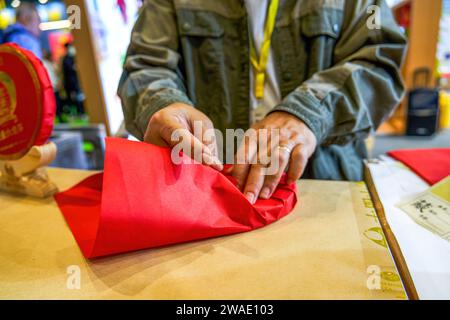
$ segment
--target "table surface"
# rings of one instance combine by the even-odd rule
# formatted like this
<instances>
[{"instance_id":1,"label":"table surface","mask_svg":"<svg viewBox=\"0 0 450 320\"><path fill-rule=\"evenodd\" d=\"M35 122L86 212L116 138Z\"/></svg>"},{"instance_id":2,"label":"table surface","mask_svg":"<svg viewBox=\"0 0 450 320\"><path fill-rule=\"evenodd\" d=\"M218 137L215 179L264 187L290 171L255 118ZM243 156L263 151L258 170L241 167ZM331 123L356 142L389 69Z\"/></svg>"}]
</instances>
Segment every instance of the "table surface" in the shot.
<instances>
[{"instance_id":1,"label":"table surface","mask_svg":"<svg viewBox=\"0 0 450 320\"><path fill-rule=\"evenodd\" d=\"M398 242L420 299L450 299L450 243L424 228L415 222L404 212L395 205L402 201L427 190L429 186L426 182L405 166L389 157L384 156L378 161L372 161L368 165L388 222Z\"/></svg>"},{"instance_id":2,"label":"table surface","mask_svg":"<svg viewBox=\"0 0 450 320\"><path fill-rule=\"evenodd\" d=\"M0 298L17 299L201 299L405 299L406 295L377 220L365 183L314 181L299 181L299 203L293 212L285 218L265 228L247 233L155 249L141 251L87 261L82 255L56 204L52 199L42 200L0 193ZM93 172L56 169L49 169L49 175L61 190L66 190Z\"/></svg>"},{"instance_id":3,"label":"table surface","mask_svg":"<svg viewBox=\"0 0 450 320\"><path fill-rule=\"evenodd\" d=\"M450 148L450 129L445 129L438 132L434 135L429 137L420 137L401 135L384 135L380 134L375 136L373 148L370 152L370 157L375 158L384 155L393 150L412 149L446 148Z\"/></svg>"}]
</instances>

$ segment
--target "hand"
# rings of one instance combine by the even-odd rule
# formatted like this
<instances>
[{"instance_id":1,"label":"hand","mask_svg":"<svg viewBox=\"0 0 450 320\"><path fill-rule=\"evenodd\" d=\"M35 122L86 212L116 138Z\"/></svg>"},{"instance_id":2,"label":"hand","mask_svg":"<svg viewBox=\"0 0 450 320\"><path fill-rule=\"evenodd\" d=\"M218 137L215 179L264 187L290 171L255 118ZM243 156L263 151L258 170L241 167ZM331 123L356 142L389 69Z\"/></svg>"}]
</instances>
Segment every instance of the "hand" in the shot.
<instances>
[{"instance_id":1,"label":"hand","mask_svg":"<svg viewBox=\"0 0 450 320\"><path fill-rule=\"evenodd\" d=\"M258 198L269 199L272 195L279 183L283 173L288 167L287 178L287 183L292 183L299 179L302 175L309 159L316 149L317 141L315 136L308 126L303 123L300 119L286 112L273 112L263 120L251 127L257 131L256 139L260 138L259 131L263 129L267 130L269 140L274 139L270 132L274 129L278 131L279 141L272 150L270 140L265 144L270 147L262 151L259 143L253 144L246 139L239 148L237 158L244 152L245 156L240 158L246 160L242 163L238 163L233 166L231 173L238 182L238 186L251 203L255 203ZM278 165L270 175L266 175L267 170L267 166L255 160L261 159L268 156L272 161L274 159L278 160Z\"/></svg>"},{"instance_id":2,"label":"hand","mask_svg":"<svg viewBox=\"0 0 450 320\"><path fill-rule=\"evenodd\" d=\"M214 128L210 119L203 113L191 106L181 103L176 103L168 106L154 114L150 120L144 138L144 142L164 147L174 147L180 143L187 144L191 151L190 154L195 155L196 150L201 150L201 162L206 164L219 171L223 170L223 166L218 157L216 138L214 134L205 134L207 130L211 133ZM194 130L194 123L198 123L201 130ZM178 139L173 139L175 132Z\"/></svg>"}]
</instances>

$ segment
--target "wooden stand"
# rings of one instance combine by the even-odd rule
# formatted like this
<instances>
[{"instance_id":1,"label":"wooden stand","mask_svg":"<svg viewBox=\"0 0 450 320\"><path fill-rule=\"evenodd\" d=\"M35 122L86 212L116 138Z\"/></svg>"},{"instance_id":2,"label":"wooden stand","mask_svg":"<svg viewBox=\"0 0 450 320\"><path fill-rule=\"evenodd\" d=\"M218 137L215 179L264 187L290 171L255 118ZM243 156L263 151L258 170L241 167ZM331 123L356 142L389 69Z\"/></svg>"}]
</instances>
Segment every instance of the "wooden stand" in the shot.
<instances>
[{"instance_id":1,"label":"wooden stand","mask_svg":"<svg viewBox=\"0 0 450 320\"><path fill-rule=\"evenodd\" d=\"M55 159L57 150L56 145L51 142L45 145L32 147L26 155L20 159L12 161L0 161L0 189L8 192L22 194L40 198L45 198L51 196L57 192L58 190L55 184L50 181L44 167L49 164Z\"/></svg>"}]
</instances>

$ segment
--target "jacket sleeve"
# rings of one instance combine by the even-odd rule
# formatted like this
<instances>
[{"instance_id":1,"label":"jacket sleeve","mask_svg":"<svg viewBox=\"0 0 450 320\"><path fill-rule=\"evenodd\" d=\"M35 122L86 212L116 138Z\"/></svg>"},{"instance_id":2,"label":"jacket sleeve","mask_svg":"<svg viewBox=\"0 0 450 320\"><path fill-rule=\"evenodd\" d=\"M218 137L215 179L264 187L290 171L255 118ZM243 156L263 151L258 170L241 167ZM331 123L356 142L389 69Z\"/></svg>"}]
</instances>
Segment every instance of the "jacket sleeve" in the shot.
<instances>
[{"instance_id":1,"label":"jacket sleeve","mask_svg":"<svg viewBox=\"0 0 450 320\"><path fill-rule=\"evenodd\" d=\"M281 104L276 107L273 111L285 111L295 115L307 124L315 134L319 143L323 145L338 144L343 145L357 138L364 138L381 124L401 100L404 93L404 88L400 73L400 69L406 49L406 40L393 18L391 11L384 0L370 0L352 1L346 0L345 4L342 31L334 49L333 58L334 63L332 67L316 73L299 87L284 98ZM371 30L366 23L371 15L369 10L375 4L381 11L381 28Z\"/></svg>"},{"instance_id":2,"label":"jacket sleeve","mask_svg":"<svg viewBox=\"0 0 450 320\"><path fill-rule=\"evenodd\" d=\"M172 103L181 102L192 105L192 103L187 96L179 66L181 57L178 51L179 43L174 8L171 0L149 0L145 1L131 35L131 40L117 94L121 97L127 130L137 138L142 140L146 130L149 120L154 113Z\"/></svg>"}]
</instances>

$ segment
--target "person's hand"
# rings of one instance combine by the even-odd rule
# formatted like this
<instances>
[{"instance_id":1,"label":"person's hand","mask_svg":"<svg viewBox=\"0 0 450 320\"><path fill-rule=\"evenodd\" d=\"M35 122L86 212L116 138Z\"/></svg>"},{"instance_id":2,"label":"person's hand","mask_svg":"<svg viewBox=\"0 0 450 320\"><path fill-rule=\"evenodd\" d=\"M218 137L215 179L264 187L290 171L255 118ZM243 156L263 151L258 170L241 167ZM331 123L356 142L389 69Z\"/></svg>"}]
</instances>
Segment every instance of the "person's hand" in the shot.
<instances>
[{"instance_id":1,"label":"person's hand","mask_svg":"<svg viewBox=\"0 0 450 320\"><path fill-rule=\"evenodd\" d=\"M240 158L230 171L237 181L239 187L250 202L255 203L258 198L269 199L272 195L279 183L282 175L287 167L287 183L292 183L299 179L302 175L309 159L315 151L317 144L316 138L312 131L300 119L286 112L273 112L260 122L251 127L257 132L256 138L260 138L259 131L263 129L267 130L268 141L266 143L267 148L261 148L259 143L251 143L250 139L245 139L239 148L236 158ZM264 157L275 161L276 166L272 168L270 174L266 174L268 171L268 166L258 161ZM271 133L278 132L279 142L271 145L271 139L275 139Z\"/></svg>"},{"instance_id":2,"label":"person's hand","mask_svg":"<svg viewBox=\"0 0 450 320\"><path fill-rule=\"evenodd\" d=\"M144 138L144 142L164 147L170 147L172 148L181 143L190 148L190 155L196 155L196 151L200 151L201 159L196 159L220 171L224 168L218 157L218 153L215 135L211 134L214 128L212 122L205 114L191 106L181 103L176 103L170 105L155 113L150 120ZM194 130L195 123L201 130Z\"/></svg>"}]
</instances>

